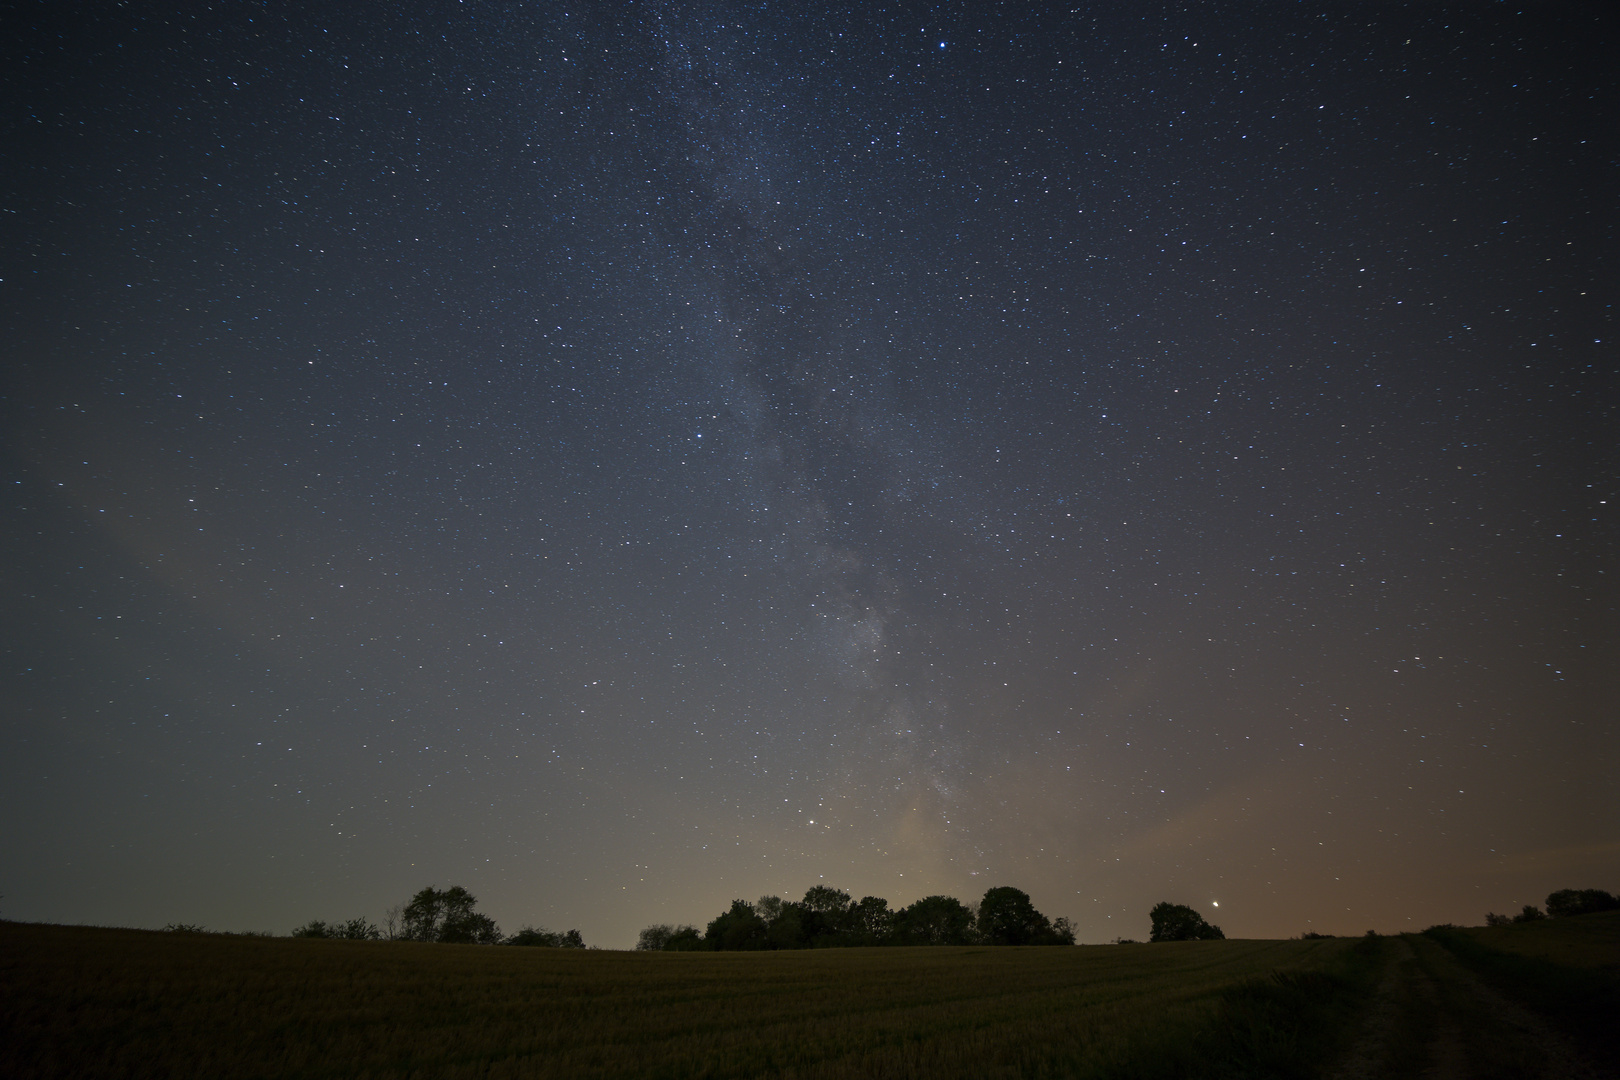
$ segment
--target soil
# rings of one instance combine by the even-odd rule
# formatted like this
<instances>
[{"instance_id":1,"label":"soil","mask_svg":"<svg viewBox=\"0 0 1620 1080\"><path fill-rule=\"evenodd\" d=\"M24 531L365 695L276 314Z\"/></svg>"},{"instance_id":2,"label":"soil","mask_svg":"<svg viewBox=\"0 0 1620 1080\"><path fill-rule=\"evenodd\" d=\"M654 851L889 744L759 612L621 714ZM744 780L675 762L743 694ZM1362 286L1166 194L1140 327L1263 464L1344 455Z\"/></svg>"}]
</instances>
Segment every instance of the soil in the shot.
<instances>
[{"instance_id":1,"label":"soil","mask_svg":"<svg viewBox=\"0 0 1620 1080\"><path fill-rule=\"evenodd\" d=\"M1617 1080L1615 1073L1598 1065L1543 1019L1484 984L1438 944L1413 934L1389 940L1388 965L1365 1019L1363 1032L1342 1060L1326 1074L1333 1080L1384 1080L1391 1077L1419 1080Z\"/></svg>"}]
</instances>

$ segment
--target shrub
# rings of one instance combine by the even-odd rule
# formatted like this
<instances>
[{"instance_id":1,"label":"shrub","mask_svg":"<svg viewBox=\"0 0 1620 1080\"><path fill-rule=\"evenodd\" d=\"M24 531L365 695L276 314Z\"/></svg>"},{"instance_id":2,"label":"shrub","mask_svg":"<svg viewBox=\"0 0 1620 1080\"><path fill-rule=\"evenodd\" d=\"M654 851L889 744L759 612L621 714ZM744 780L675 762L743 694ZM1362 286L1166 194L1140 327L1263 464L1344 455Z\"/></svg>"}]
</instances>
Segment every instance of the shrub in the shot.
<instances>
[{"instance_id":1,"label":"shrub","mask_svg":"<svg viewBox=\"0 0 1620 1080\"><path fill-rule=\"evenodd\" d=\"M555 932L539 928L526 926L505 940L504 944L513 946L530 947L567 948L581 949L586 947L578 930Z\"/></svg>"},{"instance_id":2,"label":"shrub","mask_svg":"<svg viewBox=\"0 0 1620 1080\"><path fill-rule=\"evenodd\" d=\"M357 940L379 940L382 936L381 931L362 916L345 922L328 924L319 920L313 920L293 930L291 936L306 938L323 938Z\"/></svg>"}]
</instances>

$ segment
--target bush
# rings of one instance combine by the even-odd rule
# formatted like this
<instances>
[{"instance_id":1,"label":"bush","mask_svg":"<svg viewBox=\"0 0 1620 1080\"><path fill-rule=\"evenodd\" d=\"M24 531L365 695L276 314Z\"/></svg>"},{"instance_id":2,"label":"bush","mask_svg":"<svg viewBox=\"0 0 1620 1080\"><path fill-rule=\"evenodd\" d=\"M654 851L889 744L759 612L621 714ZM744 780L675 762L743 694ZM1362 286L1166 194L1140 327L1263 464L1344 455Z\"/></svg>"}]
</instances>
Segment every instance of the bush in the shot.
<instances>
[{"instance_id":1,"label":"bush","mask_svg":"<svg viewBox=\"0 0 1620 1080\"><path fill-rule=\"evenodd\" d=\"M356 940L379 940L382 935L380 930L363 917L359 917L340 923L329 924L319 920L313 920L293 930L291 936L306 938L322 938Z\"/></svg>"},{"instance_id":2,"label":"bush","mask_svg":"<svg viewBox=\"0 0 1620 1080\"><path fill-rule=\"evenodd\" d=\"M540 928L525 926L505 940L504 944L513 946L530 947L567 948L581 949L586 947L579 932L575 929L559 933Z\"/></svg>"}]
</instances>

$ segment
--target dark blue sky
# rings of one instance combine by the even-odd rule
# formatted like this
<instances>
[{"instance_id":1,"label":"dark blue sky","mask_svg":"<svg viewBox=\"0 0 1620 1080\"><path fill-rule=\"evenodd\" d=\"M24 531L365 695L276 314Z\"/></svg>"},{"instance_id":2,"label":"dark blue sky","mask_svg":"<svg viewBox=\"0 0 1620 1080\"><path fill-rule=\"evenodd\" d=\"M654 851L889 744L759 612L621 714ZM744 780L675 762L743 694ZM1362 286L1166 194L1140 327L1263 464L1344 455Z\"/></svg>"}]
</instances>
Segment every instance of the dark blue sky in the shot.
<instances>
[{"instance_id":1,"label":"dark blue sky","mask_svg":"<svg viewBox=\"0 0 1620 1080\"><path fill-rule=\"evenodd\" d=\"M1236 937L1411 928L1539 901L1552 888L1617 885L1615 522L1615 21L1596 5L1399 4L851 6L416 3L408 5L18 6L4 48L0 314L5 511L0 883L5 918L285 930L310 918L375 917L425 884L468 886L503 926L578 927L590 943L625 945L650 921L706 921L732 900L829 883L892 902L1016 884L1091 941L1143 935L1153 901L1193 902Z\"/></svg>"}]
</instances>

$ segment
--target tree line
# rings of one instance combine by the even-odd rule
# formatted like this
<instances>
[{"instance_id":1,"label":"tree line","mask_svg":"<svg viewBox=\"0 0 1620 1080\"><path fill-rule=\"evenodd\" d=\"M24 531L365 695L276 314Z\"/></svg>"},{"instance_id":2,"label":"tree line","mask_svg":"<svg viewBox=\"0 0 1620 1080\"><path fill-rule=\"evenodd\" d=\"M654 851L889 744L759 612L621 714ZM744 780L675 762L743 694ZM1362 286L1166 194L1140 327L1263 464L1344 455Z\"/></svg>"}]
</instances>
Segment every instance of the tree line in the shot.
<instances>
[{"instance_id":1,"label":"tree line","mask_svg":"<svg viewBox=\"0 0 1620 1080\"><path fill-rule=\"evenodd\" d=\"M738 951L893 945L1072 945L1075 941L1074 928L1067 918L1050 919L1035 909L1027 893L1012 887L990 888L976 906L970 907L952 896L928 896L898 910L891 909L886 898L867 896L855 901L847 891L816 884L797 902L766 895L755 902L737 899L700 932L694 925L653 924L640 933L636 949L647 951Z\"/></svg>"},{"instance_id":2,"label":"tree line","mask_svg":"<svg viewBox=\"0 0 1620 1080\"><path fill-rule=\"evenodd\" d=\"M314 920L293 930L293 937L359 940L398 940L454 944L504 945L561 948L586 948L578 930L559 932L527 926L505 937L490 917L476 910L476 897L459 885L443 890L425 888L413 896L410 901L388 910L381 928L363 917L334 923Z\"/></svg>"},{"instance_id":3,"label":"tree line","mask_svg":"<svg viewBox=\"0 0 1620 1080\"><path fill-rule=\"evenodd\" d=\"M893 911L885 898L868 896L855 901L847 891L817 884L797 902L766 895L755 902L736 900L701 931L693 925L654 924L641 931L636 948L645 951L737 951L892 945L1074 945L1075 929L1066 917L1051 919L1036 909L1027 893L1009 886L990 888L975 906L946 895L932 895ZM440 943L570 948L586 948L578 930L559 932L528 926L504 936L492 919L476 909L477 899L461 885L446 889L424 888L404 904L388 909L381 927L362 917L336 922L313 920L292 930L293 937L357 940L395 940ZM1152 941L1221 939L1225 935L1190 907L1162 903L1151 909Z\"/></svg>"},{"instance_id":4,"label":"tree line","mask_svg":"<svg viewBox=\"0 0 1620 1080\"><path fill-rule=\"evenodd\" d=\"M1620 899L1604 890L1594 889L1561 889L1549 894L1545 902L1545 912L1534 905L1526 904L1519 914L1511 916L1490 912L1486 914L1486 925L1494 926L1587 914L1620 909Z\"/></svg>"},{"instance_id":5,"label":"tree line","mask_svg":"<svg viewBox=\"0 0 1620 1080\"><path fill-rule=\"evenodd\" d=\"M855 901L847 891L816 884L797 902L770 895L753 902L737 899L701 931L694 925L653 924L640 932L636 949L646 951L742 951L867 946L973 945L1074 945L1076 932L1069 918L1050 918L1035 909L1027 892L1008 886L990 888L975 906L946 895L931 895L894 911L885 898L868 896ZM476 909L476 898L462 886L440 890L429 886L387 912L382 927L362 917L340 922L311 921L293 930L294 937L360 940L385 940L584 949L586 945L577 929L560 932L525 925L512 935L503 935L493 920ZM1495 926L1620 909L1620 898L1600 889L1560 889L1548 895L1544 910L1529 904L1516 916L1487 913L1486 924ZM1150 909L1150 942L1224 940L1225 934L1190 906L1161 902ZM201 932L203 928L172 923L166 930Z\"/></svg>"}]
</instances>

